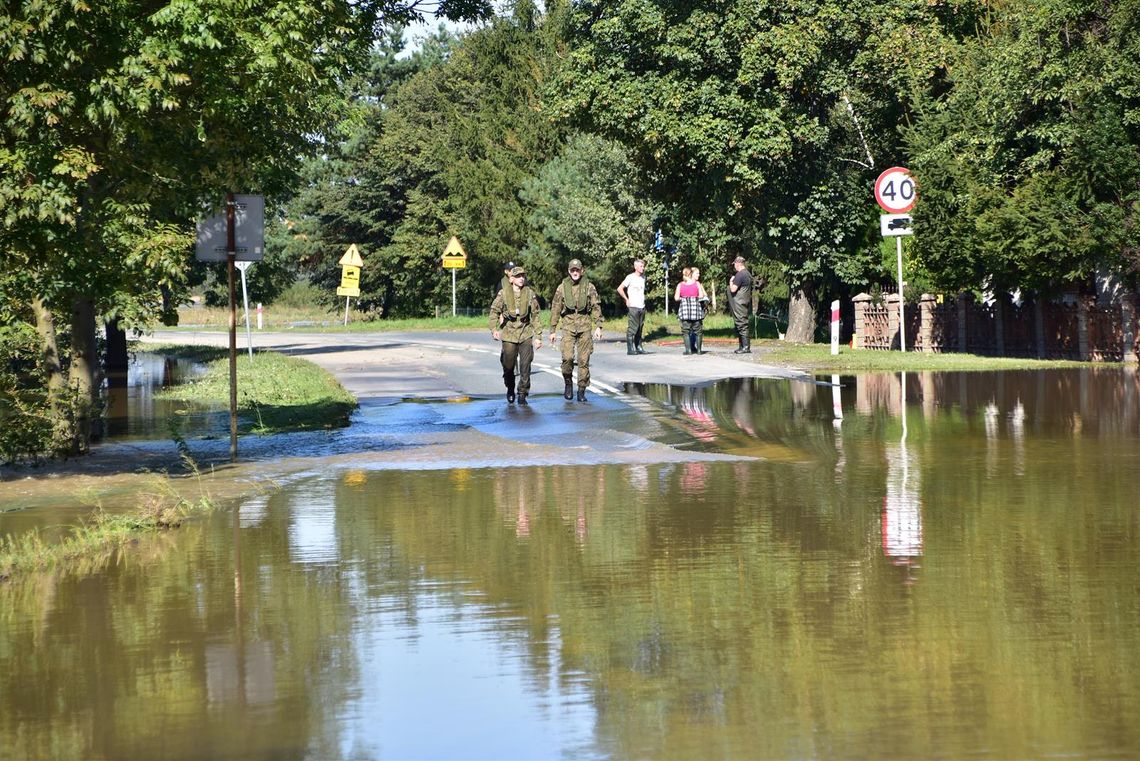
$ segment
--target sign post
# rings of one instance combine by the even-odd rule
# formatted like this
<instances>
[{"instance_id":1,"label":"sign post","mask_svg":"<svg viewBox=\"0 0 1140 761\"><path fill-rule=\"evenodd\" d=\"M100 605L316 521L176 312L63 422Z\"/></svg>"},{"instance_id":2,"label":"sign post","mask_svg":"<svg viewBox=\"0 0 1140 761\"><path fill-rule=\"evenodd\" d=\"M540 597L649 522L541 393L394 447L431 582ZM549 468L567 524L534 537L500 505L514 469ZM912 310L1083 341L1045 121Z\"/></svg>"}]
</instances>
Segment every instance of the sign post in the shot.
<instances>
[{"instance_id":1,"label":"sign post","mask_svg":"<svg viewBox=\"0 0 1140 761\"><path fill-rule=\"evenodd\" d=\"M234 274L238 262L245 263L262 260L264 252L264 197L259 195L246 195L229 193L226 197L223 210L197 222L195 252L197 261L226 262L230 310L229 318L230 444L231 461L237 461L237 449L236 288Z\"/></svg>"},{"instance_id":2,"label":"sign post","mask_svg":"<svg viewBox=\"0 0 1140 761\"><path fill-rule=\"evenodd\" d=\"M452 316L456 316L457 311L456 298L456 270L465 268L466 264L466 253L456 235L451 237L443 253L442 262L443 268L451 270L452 282Z\"/></svg>"},{"instance_id":3,"label":"sign post","mask_svg":"<svg viewBox=\"0 0 1140 761\"><path fill-rule=\"evenodd\" d=\"M249 304L246 275L246 270L254 263L249 261L240 261L234 263L241 274L241 279L244 313L247 336L247 344L250 360L253 361L252 345L252 341L250 325Z\"/></svg>"},{"instance_id":4,"label":"sign post","mask_svg":"<svg viewBox=\"0 0 1140 761\"><path fill-rule=\"evenodd\" d=\"M342 280L336 292L338 296L345 296L346 302L344 321L344 325L347 326L349 311L349 301L351 297L360 298L359 278L363 263L357 244L350 244L344 255L340 258L339 263L342 268Z\"/></svg>"},{"instance_id":5,"label":"sign post","mask_svg":"<svg viewBox=\"0 0 1140 761\"><path fill-rule=\"evenodd\" d=\"M902 263L902 236L913 234L908 213L913 207L917 197L916 186L907 168L900 167L892 167L881 173L875 183L874 194L876 202L887 213L881 217L881 231L884 237L896 237L897 268L899 308L900 350L906 352L904 285Z\"/></svg>"}]
</instances>

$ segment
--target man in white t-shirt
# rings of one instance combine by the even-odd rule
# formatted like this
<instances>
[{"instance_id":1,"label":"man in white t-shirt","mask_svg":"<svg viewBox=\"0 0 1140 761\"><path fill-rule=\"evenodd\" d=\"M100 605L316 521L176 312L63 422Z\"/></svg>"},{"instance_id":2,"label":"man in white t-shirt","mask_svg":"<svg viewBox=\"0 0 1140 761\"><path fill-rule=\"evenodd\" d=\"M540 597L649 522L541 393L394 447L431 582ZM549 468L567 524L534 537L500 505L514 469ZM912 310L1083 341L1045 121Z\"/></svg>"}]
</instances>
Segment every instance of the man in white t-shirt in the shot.
<instances>
[{"instance_id":1,"label":"man in white t-shirt","mask_svg":"<svg viewBox=\"0 0 1140 761\"><path fill-rule=\"evenodd\" d=\"M625 302L628 308L627 339L627 355L648 354L642 345L645 316L645 279L644 274L645 264L643 260L638 259L633 262L634 271L628 275L617 288L617 292Z\"/></svg>"}]
</instances>

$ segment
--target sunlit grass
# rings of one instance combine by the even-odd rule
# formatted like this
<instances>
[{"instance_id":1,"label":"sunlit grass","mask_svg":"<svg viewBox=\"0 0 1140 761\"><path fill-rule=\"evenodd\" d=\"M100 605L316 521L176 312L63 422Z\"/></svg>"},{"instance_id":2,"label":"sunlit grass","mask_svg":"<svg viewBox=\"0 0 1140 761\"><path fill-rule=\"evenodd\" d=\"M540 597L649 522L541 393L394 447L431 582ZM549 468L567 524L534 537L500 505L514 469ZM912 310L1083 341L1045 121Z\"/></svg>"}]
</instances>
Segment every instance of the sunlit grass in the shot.
<instances>
[{"instance_id":1,"label":"sunlit grass","mask_svg":"<svg viewBox=\"0 0 1140 761\"><path fill-rule=\"evenodd\" d=\"M238 353L237 368L239 431L261 434L344 427L357 401L331 374L310 362L274 352L256 352L252 360L245 352ZM189 383L170 387L157 392L160 397L229 408L229 369L228 350L223 348L160 345L146 347L149 352L205 362L207 369L203 376Z\"/></svg>"},{"instance_id":2,"label":"sunlit grass","mask_svg":"<svg viewBox=\"0 0 1140 761\"><path fill-rule=\"evenodd\" d=\"M807 370L850 372L897 371L989 371L1023 369L1088 368L1090 363L1064 360L1040 360L1024 358L1003 358L954 353L929 353L858 349L841 346L839 355L832 355L830 344L798 345L766 340L755 343L753 348L761 357L756 361L785 365ZM1098 363L1097 367L1112 366L1113 363Z\"/></svg>"}]
</instances>

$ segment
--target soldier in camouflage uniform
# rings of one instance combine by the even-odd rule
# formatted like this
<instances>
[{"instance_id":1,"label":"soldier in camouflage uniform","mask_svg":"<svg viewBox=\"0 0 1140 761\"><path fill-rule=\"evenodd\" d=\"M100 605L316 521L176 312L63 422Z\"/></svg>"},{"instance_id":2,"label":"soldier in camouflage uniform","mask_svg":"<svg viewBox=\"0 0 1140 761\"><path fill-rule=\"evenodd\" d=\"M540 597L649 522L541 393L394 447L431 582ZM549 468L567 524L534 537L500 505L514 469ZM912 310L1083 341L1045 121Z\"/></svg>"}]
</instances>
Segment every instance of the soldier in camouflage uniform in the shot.
<instances>
[{"instance_id":1,"label":"soldier in camouflage uniform","mask_svg":"<svg viewBox=\"0 0 1140 761\"><path fill-rule=\"evenodd\" d=\"M577 397L578 402L586 402L585 392L590 380L589 360L593 350L593 339L600 339L602 330L602 317L600 301L595 286L584 277L581 261L575 259L570 261L568 268L569 275L556 290L551 303L551 337L552 347L557 338L556 331L560 320L565 328L561 346L562 361L561 369L565 384L564 397L568 400L573 399L573 371L576 353L578 366Z\"/></svg>"},{"instance_id":2,"label":"soldier in camouflage uniform","mask_svg":"<svg viewBox=\"0 0 1140 761\"><path fill-rule=\"evenodd\" d=\"M500 290L491 305L489 323L493 338L502 342L500 358L508 404L516 400L515 372L518 368L517 400L519 405L528 405L527 398L530 388L530 371L535 348L541 348L541 331L540 308L536 294L526 283L525 270L519 266L514 266L508 274L510 286Z\"/></svg>"}]
</instances>

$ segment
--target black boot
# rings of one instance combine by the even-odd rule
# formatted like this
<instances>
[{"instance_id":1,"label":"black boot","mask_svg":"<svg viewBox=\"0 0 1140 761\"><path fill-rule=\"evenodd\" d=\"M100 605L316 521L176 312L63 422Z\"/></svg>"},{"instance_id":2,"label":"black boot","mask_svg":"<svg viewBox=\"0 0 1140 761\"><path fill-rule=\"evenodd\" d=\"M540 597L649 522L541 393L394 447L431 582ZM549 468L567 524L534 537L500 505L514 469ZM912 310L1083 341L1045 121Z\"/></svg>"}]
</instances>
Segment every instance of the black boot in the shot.
<instances>
[{"instance_id":1,"label":"black boot","mask_svg":"<svg viewBox=\"0 0 1140 761\"><path fill-rule=\"evenodd\" d=\"M639 344L635 348L636 353L642 355L650 353L644 349L643 345Z\"/></svg>"},{"instance_id":2,"label":"black boot","mask_svg":"<svg viewBox=\"0 0 1140 761\"><path fill-rule=\"evenodd\" d=\"M564 376L565 387L564 388L564 398L567 400L571 400L574 398L572 378Z\"/></svg>"},{"instance_id":3,"label":"black boot","mask_svg":"<svg viewBox=\"0 0 1140 761\"><path fill-rule=\"evenodd\" d=\"M632 340L627 340L627 355L636 355L638 352Z\"/></svg>"},{"instance_id":4,"label":"black boot","mask_svg":"<svg viewBox=\"0 0 1140 761\"><path fill-rule=\"evenodd\" d=\"M577 402L587 402L586 395L586 389L583 387L579 387L577 393Z\"/></svg>"},{"instance_id":5,"label":"black boot","mask_svg":"<svg viewBox=\"0 0 1140 761\"><path fill-rule=\"evenodd\" d=\"M699 355L703 353L702 348L703 338L703 334L697 333L694 337L694 349L695 353Z\"/></svg>"},{"instance_id":6,"label":"black boot","mask_svg":"<svg viewBox=\"0 0 1140 761\"><path fill-rule=\"evenodd\" d=\"M691 334L687 332L682 332L683 354L688 355L692 353L691 346Z\"/></svg>"},{"instance_id":7,"label":"black boot","mask_svg":"<svg viewBox=\"0 0 1140 761\"><path fill-rule=\"evenodd\" d=\"M518 393L518 404L521 406L529 406L527 399L527 394L523 392Z\"/></svg>"},{"instance_id":8,"label":"black boot","mask_svg":"<svg viewBox=\"0 0 1140 761\"><path fill-rule=\"evenodd\" d=\"M506 397L508 403L513 403L516 397L515 388L515 379L513 375L508 378L504 376L504 381L506 388Z\"/></svg>"}]
</instances>

